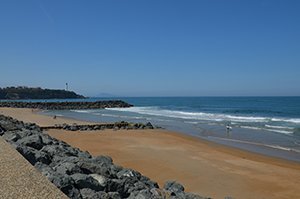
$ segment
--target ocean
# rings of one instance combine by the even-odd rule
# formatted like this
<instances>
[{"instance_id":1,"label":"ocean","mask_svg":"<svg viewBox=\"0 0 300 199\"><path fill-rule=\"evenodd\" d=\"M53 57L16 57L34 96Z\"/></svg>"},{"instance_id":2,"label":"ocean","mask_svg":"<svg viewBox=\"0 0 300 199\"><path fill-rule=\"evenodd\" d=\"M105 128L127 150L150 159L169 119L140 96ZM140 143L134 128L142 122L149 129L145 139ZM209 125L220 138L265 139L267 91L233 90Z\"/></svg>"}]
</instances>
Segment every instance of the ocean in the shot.
<instances>
[{"instance_id":1,"label":"ocean","mask_svg":"<svg viewBox=\"0 0 300 199\"><path fill-rule=\"evenodd\" d=\"M134 107L126 108L111 108L100 110L74 110L52 111L44 111L42 114L62 116L77 119L96 122L113 122L117 121L146 122L150 122L154 125L162 127L166 129L202 138L203 139L253 152L300 162L300 97L125 97L127 98L90 98L85 100L90 101L116 99L120 99L134 105ZM230 125L231 129L227 130L226 125Z\"/></svg>"}]
</instances>

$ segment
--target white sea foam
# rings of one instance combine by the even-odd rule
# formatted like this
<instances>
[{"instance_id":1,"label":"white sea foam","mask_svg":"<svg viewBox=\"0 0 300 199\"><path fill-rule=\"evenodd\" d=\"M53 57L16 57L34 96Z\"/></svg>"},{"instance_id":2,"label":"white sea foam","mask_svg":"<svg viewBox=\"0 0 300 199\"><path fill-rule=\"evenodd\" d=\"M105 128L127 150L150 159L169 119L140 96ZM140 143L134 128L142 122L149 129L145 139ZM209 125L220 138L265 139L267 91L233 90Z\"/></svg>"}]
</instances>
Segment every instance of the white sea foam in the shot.
<instances>
[{"instance_id":1,"label":"white sea foam","mask_svg":"<svg viewBox=\"0 0 300 199\"><path fill-rule=\"evenodd\" d=\"M262 130L262 129L258 127L248 126L239 126L242 128L251 129L258 130Z\"/></svg>"},{"instance_id":2,"label":"white sea foam","mask_svg":"<svg viewBox=\"0 0 300 199\"><path fill-rule=\"evenodd\" d=\"M300 118L285 119L283 118L272 118L271 121L275 121L276 123L276 121L281 122L286 122L300 124Z\"/></svg>"},{"instance_id":3,"label":"white sea foam","mask_svg":"<svg viewBox=\"0 0 300 199\"><path fill-rule=\"evenodd\" d=\"M102 116L111 117L120 118L135 119L145 119L142 117L129 116L121 115L107 114L99 114Z\"/></svg>"},{"instance_id":4,"label":"white sea foam","mask_svg":"<svg viewBox=\"0 0 300 199\"><path fill-rule=\"evenodd\" d=\"M222 114L218 114L199 112L194 112L176 111L170 110L160 109L156 107L132 107L128 108L107 108L107 110L122 111L132 112L136 113L143 114L158 116L170 117L175 118L188 119L201 120L216 121L220 122L223 121L244 122L265 122L269 119L268 118L262 117L253 117L237 116Z\"/></svg>"},{"instance_id":5,"label":"white sea foam","mask_svg":"<svg viewBox=\"0 0 300 199\"><path fill-rule=\"evenodd\" d=\"M212 137L213 139L220 140L228 141L233 142L245 144L247 144L266 147L282 150L287 151L293 151L299 153L300 153L300 150L290 148L286 147L284 147L277 145L272 145L259 143L247 141L231 139L227 138Z\"/></svg>"},{"instance_id":6,"label":"white sea foam","mask_svg":"<svg viewBox=\"0 0 300 199\"><path fill-rule=\"evenodd\" d=\"M180 111L161 109L157 107L132 107L128 108L107 108L107 110L122 111L132 112L142 114L157 116L186 119L198 120L215 121L219 122L226 121L234 122L253 123L266 123L271 121L274 122L300 123L300 118L295 118L291 119L281 118L261 117L249 116L240 116L225 114L206 113L202 112L196 112Z\"/></svg>"},{"instance_id":7,"label":"white sea foam","mask_svg":"<svg viewBox=\"0 0 300 199\"><path fill-rule=\"evenodd\" d=\"M293 132L291 131L282 130L274 129L263 129L265 130L279 133L288 134L293 134Z\"/></svg>"},{"instance_id":8,"label":"white sea foam","mask_svg":"<svg viewBox=\"0 0 300 199\"><path fill-rule=\"evenodd\" d=\"M289 131L281 129L275 128L276 129L272 128L263 128L251 126L241 126L239 127L249 129L260 130L264 130L274 132L286 134L293 134L293 132L291 131ZM267 126L272 126L270 125L264 125Z\"/></svg>"},{"instance_id":9,"label":"white sea foam","mask_svg":"<svg viewBox=\"0 0 300 199\"><path fill-rule=\"evenodd\" d=\"M91 109L87 110L71 110L72 112L83 113L93 113L98 111L100 110L94 110Z\"/></svg>"},{"instance_id":10,"label":"white sea foam","mask_svg":"<svg viewBox=\"0 0 300 199\"><path fill-rule=\"evenodd\" d=\"M265 127L279 129L288 129L292 130L295 128L283 126L267 125L266 123Z\"/></svg>"}]
</instances>

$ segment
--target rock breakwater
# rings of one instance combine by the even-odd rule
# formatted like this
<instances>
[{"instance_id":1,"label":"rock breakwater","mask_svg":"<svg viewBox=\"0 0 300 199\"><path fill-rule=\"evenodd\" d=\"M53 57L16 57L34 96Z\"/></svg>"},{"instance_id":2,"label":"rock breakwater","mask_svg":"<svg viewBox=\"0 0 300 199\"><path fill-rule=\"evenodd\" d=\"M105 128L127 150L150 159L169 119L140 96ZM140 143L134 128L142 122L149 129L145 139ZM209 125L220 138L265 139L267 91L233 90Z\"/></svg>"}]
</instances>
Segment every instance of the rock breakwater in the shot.
<instances>
[{"instance_id":1,"label":"rock breakwater","mask_svg":"<svg viewBox=\"0 0 300 199\"><path fill-rule=\"evenodd\" d=\"M146 129L161 129L161 127L154 126L149 122L145 124L141 123L131 123L123 121L119 122L111 123L95 124L91 124L81 125L76 124L76 123L71 125L67 124L57 124L59 125L41 127L40 126L41 130L55 129L59 129L71 131L86 131L103 130L107 129L120 130L127 130Z\"/></svg>"},{"instance_id":2,"label":"rock breakwater","mask_svg":"<svg viewBox=\"0 0 300 199\"><path fill-rule=\"evenodd\" d=\"M47 110L61 110L82 109L93 109L114 108L123 108L130 107L134 106L130 104L121 100L107 100L109 101L105 101L85 102L30 102L4 101L0 102L0 107L21 108L22 108L42 109Z\"/></svg>"},{"instance_id":3,"label":"rock breakwater","mask_svg":"<svg viewBox=\"0 0 300 199\"><path fill-rule=\"evenodd\" d=\"M149 198L158 199L162 198L195 199L205 198L191 193L186 193L182 185L174 181L167 182L163 188L159 188L158 184L137 171L114 164L112 159L108 156L102 156L92 157L89 153L73 147L64 142L51 137L43 132L39 126L29 123L24 123L13 118L0 115L0 135L8 142L33 165L53 183L69 197L74 199L103 198L109 199L130 198L128 199L139 198L144 199Z\"/></svg>"}]
</instances>

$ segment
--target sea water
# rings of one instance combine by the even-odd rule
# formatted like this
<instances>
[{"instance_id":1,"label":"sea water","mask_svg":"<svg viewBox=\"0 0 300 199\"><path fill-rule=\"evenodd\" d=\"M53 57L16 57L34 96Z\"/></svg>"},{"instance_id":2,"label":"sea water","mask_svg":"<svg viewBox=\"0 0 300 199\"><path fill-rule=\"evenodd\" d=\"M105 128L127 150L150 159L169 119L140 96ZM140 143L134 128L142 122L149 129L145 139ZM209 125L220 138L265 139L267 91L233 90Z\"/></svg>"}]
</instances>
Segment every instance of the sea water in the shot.
<instances>
[{"instance_id":1,"label":"sea water","mask_svg":"<svg viewBox=\"0 0 300 199\"><path fill-rule=\"evenodd\" d=\"M43 114L54 115L59 115L72 118L96 122L113 122L117 121L146 122L150 122L154 125L159 126L174 131L198 137L218 143L272 156L283 158L300 162L300 97L130 97L126 98L90 98L85 101L91 101L115 99L120 99L125 101L134 105L134 107L126 108L112 108L93 110L77 110L47 111ZM225 127L229 125L232 128L229 130Z\"/></svg>"}]
</instances>

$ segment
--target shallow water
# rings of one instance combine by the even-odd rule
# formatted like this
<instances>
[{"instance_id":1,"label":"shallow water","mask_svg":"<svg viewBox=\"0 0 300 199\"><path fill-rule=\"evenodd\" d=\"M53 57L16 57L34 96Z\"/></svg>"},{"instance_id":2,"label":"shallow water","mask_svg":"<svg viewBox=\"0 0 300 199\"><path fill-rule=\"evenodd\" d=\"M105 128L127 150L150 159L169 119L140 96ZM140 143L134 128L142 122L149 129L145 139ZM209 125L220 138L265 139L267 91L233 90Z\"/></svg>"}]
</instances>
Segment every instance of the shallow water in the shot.
<instances>
[{"instance_id":1,"label":"shallow water","mask_svg":"<svg viewBox=\"0 0 300 199\"><path fill-rule=\"evenodd\" d=\"M147 122L149 121L155 125L171 130L203 138L215 142L255 152L300 162L300 137L299 133L300 121L300 97L196 97L176 98L166 97L164 98L119 98L134 105L134 107L128 108L115 108L99 110L81 110L47 111L43 114L54 115L61 115L67 117L83 120L98 122L128 121L137 122ZM87 101L98 100L103 100L103 98L92 98ZM232 130L226 131L226 125L230 125Z\"/></svg>"}]
</instances>

